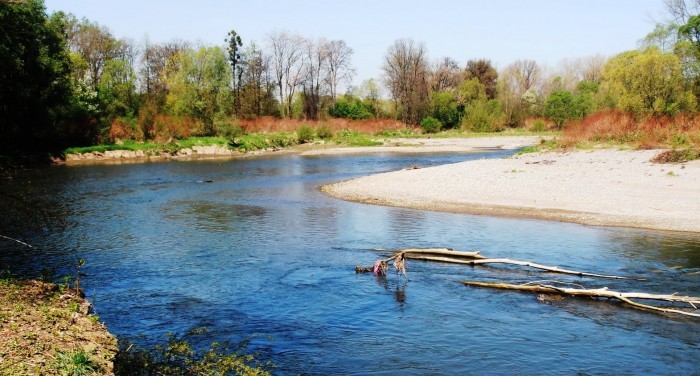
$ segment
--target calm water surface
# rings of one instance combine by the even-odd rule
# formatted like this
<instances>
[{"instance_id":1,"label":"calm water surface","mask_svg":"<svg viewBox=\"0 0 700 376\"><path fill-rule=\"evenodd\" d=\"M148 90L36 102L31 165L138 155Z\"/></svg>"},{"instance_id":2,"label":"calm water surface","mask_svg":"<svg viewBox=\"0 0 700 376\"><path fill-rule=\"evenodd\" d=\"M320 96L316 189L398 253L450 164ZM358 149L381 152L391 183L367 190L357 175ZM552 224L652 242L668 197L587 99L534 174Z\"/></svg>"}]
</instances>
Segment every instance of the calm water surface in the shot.
<instances>
[{"instance_id":1,"label":"calm water surface","mask_svg":"<svg viewBox=\"0 0 700 376\"><path fill-rule=\"evenodd\" d=\"M700 367L700 320L652 314L621 307L615 303L571 298L543 303L531 294L470 288L456 282L465 279L516 283L552 279L575 282L585 286L662 293L700 294L700 235L587 226L543 221L427 212L350 203L326 197L316 189L319 185L372 173L481 158L503 157L504 152L460 155L383 155L311 158L295 156L245 160L64 167L25 171L0 182L2 213L0 233L33 243L34 250L7 242L0 243L0 267L35 277L44 268L52 268L58 276L73 272L79 258L87 260L82 283L98 314L112 332L145 344L166 334L208 325L213 330L210 340L253 338L249 348L276 365L275 374L553 374L698 374ZM372 248L449 247L461 250L480 249L484 255L533 261L587 271L649 278L646 283L568 277L505 267L471 267L409 261L410 283L391 275L386 278L355 274L354 265L370 265L379 257ZM35 197L30 203L15 199L27 195Z\"/></svg>"}]
</instances>

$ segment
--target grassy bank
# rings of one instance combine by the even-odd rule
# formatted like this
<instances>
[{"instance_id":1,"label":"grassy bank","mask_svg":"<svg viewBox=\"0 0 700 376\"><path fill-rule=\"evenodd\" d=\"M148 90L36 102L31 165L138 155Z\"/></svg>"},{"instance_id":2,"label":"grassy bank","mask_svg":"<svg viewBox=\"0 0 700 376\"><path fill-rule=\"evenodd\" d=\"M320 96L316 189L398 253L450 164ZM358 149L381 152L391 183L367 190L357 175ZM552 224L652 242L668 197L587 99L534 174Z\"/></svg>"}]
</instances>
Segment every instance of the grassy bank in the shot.
<instances>
[{"instance_id":1,"label":"grassy bank","mask_svg":"<svg viewBox=\"0 0 700 376\"><path fill-rule=\"evenodd\" d=\"M117 341L99 321L97 317L87 313L90 305L81 295L79 289L44 282L20 280L4 275L0 280L0 360L0 375L71 375L108 374L113 371L113 360L117 353Z\"/></svg>"},{"instance_id":2,"label":"grassy bank","mask_svg":"<svg viewBox=\"0 0 700 376\"><path fill-rule=\"evenodd\" d=\"M0 376L21 375L178 375L198 375L225 374L248 375L269 375L270 364L258 362L255 356L245 353L247 342L232 343L228 342L213 343L208 349L198 350L193 348L190 341L205 342L209 332L203 327L179 336L172 333L163 341L150 348L140 348L127 341L117 341L99 321L98 317L89 314L90 303L83 297L80 289L64 284L56 284L30 280L16 279L4 271L0 281Z\"/></svg>"}]
</instances>

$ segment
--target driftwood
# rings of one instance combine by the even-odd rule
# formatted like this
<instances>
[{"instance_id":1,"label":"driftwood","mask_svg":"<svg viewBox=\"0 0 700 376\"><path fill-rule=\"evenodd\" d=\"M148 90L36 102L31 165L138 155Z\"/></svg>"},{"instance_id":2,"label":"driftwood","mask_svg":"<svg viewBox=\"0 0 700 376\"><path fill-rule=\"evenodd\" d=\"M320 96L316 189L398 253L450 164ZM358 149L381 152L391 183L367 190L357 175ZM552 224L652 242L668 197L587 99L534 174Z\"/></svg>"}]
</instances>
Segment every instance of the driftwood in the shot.
<instances>
[{"instance_id":1,"label":"driftwood","mask_svg":"<svg viewBox=\"0 0 700 376\"><path fill-rule=\"evenodd\" d=\"M401 253L403 253L407 259L411 259L472 265L472 266L491 263L510 264L530 267L556 273L590 277L614 279L629 279L628 277L593 273L565 269L554 266L549 266L525 261L513 260L505 258L489 258L480 254L478 251L472 252L463 252L457 251L447 248L439 248L435 249L403 249L396 251L395 256ZM378 251L388 251L381 249L375 249ZM392 257L386 260L394 259ZM636 279L641 281L642 279Z\"/></svg>"},{"instance_id":2,"label":"driftwood","mask_svg":"<svg viewBox=\"0 0 700 376\"><path fill-rule=\"evenodd\" d=\"M697 306L700 305L700 297L679 296L674 294L668 295L662 295L632 292L627 293L610 290L607 287L596 289L572 288L560 287L549 285L536 285L528 284L518 285L502 283L495 283L472 281L460 281L466 285L471 286L523 291L544 293L551 294L562 294L574 296L582 296L596 298L602 298L617 299L635 308L667 313L673 313L696 317L700 317L700 313L696 313L672 308L659 307L636 302L630 299L643 299L661 301L677 302L688 303L693 309L697 310Z\"/></svg>"}]
</instances>

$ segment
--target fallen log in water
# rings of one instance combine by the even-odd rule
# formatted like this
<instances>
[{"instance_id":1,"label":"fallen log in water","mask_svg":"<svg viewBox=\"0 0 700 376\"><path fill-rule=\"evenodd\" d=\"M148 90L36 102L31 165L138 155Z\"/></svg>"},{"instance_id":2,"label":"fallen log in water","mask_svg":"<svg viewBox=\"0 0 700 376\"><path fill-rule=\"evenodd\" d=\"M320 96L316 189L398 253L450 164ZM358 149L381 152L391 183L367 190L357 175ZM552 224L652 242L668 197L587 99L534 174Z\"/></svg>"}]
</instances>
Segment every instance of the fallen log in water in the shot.
<instances>
[{"instance_id":1,"label":"fallen log in water","mask_svg":"<svg viewBox=\"0 0 700 376\"><path fill-rule=\"evenodd\" d=\"M697 307L700 303L700 297L679 296L674 294L668 295L662 295L632 292L626 293L614 291L607 288L591 289L558 287L550 285L536 285L528 284L518 285L503 283L495 283L472 281L461 281L461 283L470 286L512 290L544 293L551 294L564 294L574 296L583 296L595 298L608 298L617 299L638 309L656 311L656 312L673 313L696 317L700 317L700 313L696 313L677 309L660 307L639 303L632 300L632 298L639 299L687 303L697 310Z\"/></svg>"},{"instance_id":2,"label":"fallen log in water","mask_svg":"<svg viewBox=\"0 0 700 376\"><path fill-rule=\"evenodd\" d=\"M407 259L411 259L472 265L472 266L491 263L510 264L530 267L556 273L590 277L614 279L631 279L623 276L599 274L565 269L554 266L548 266L526 261L513 260L505 258L489 258L480 254L478 251L472 252L465 252L455 251L449 248L438 248L436 249L403 249L395 251L394 255L385 261L389 261L396 257L396 255L403 253ZM388 251L383 249L375 249L379 251ZM643 282L646 279L636 279Z\"/></svg>"},{"instance_id":3,"label":"fallen log in water","mask_svg":"<svg viewBox=\"0 0 700 376\"><path fill-rule=\"evenodd\" d=\"M449 248L433 248L419 249L411 248L409 249L404 249L392 251L390 252L398 253L402 252L405 253L407 258L418 258L414 255L439 255L450 256L458 258L485 259L486 257L481 255L479 251L469 252L454 251L453 249ZM385 249L374 249L377 251L390 251Z\"/></svg>"}]
</instances>

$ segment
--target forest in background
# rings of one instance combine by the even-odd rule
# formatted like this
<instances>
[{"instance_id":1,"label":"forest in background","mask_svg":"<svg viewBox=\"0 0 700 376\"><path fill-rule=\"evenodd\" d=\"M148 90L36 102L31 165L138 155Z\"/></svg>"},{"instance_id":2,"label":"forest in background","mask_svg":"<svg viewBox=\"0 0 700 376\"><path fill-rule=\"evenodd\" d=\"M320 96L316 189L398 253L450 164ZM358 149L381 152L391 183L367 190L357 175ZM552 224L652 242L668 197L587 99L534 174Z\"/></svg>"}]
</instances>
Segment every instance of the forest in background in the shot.
<instances>
[{"instance_id":1,"label":"forest in background","mask_svg":"<svg viewBox=\"0 0 700 376\"><path fill-rule=\"evenodd\" d=\"M599 55L562 61L557 67L548 67L531 60L518 60L497 71L489 59L477 58L461 63L452 57L430 58L425 44L408 39L396 40L384 53L383 77L366 80L353 87L352 47L341 40L312 39L290 32L271 32L264 42L248 41L233 30L222 36L222 45L207 45L178 40L162 43L141 42L115 37L107 26L63 12L47 13L42 0L0 1L0 154L61 150L65 147L115 143L125 140L162 142L194 136L218 136L231 139L277 119L293 119L318 125L336 118L367 121L394 119L409 127L421 125L424 132L457 129L476 132L493 132L515 127L535 130L564 129L571 135L584 135L589 138L644 138L641 144L685 146L700 144L700 121L697 117L700 88L700 0L666 0L671 21L660 24L640 41L640 48L608 58Z\"/></svg>"}]
</instances>

